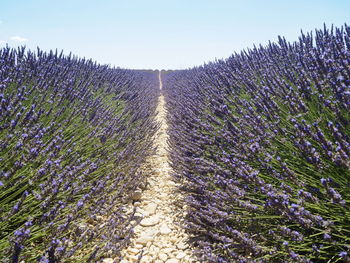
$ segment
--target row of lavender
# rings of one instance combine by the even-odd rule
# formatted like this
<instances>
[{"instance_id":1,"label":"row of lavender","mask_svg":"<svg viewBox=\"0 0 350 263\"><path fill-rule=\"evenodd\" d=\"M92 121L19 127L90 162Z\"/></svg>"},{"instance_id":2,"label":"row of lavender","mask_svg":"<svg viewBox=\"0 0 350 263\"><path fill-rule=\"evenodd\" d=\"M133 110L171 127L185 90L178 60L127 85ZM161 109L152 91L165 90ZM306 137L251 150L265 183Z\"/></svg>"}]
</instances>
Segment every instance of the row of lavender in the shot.
<instances>
[{"instance_id":1,"label":"row of lavender","mask_svg":"<svg viewBox=\"0 0 350 263\"><path fill-rule=\"evenodd\" d=\"M171 159L177 178L183 181L183 190L187 193L188 211L188 230L194 235L193 243L198 249L202 261L220 262L350 262L350 134L350 26L340 28L317 30L314 34L302 34L297 42L289 43L283 38L279 38L279 43L271 43L267 46L252 49L232 56L224 61L219 61L188 70L164 73L164 87L169 111Z\"/></svg>"},{"instance_id":2,"label":"row of lavender","mask_svg":"<svg viewBox=\"0 0 350 263\"><path fill-rule=\"evenodd\" d=\"M5 47L0 52L0 262L64 262L68 259L72 262L96 262L101 256L118 255L120 249L126 245L131 232L133 215L127 215L121 208L135 188L144 183L144 178L138 169L147 155L152 151L152 136L157 128L153 120L157 95L157 75L154 73L111 68L95 64L92 61L55 53L31 52L21 48L17 50Z\"/></svg>"}]
</instances>

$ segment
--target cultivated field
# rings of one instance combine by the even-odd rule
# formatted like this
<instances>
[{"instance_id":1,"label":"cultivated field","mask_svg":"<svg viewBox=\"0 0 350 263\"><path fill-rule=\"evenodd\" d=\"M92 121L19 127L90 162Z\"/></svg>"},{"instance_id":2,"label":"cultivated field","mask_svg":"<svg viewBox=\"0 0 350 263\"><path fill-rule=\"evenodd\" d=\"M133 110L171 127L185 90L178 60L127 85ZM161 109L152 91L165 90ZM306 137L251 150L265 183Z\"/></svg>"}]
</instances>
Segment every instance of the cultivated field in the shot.
<instances>
[{"instance_id":1,"label":"cultivated field","mask_svg":"<svg viewBox=\"0 0 350 263\"><path fill-rule=\"evenodd\" d=\"M128 70L99 65L89 60L57 53L6 48L0 49L0 262L105 262L153 262L157 263L204 262L350 262L350 27L345 25L341 28L327 28L299 36L299 41L290 43L280 36L279 42L244 51L228 58L186 70L160 71Z\"/></svg>"}]
</instances>

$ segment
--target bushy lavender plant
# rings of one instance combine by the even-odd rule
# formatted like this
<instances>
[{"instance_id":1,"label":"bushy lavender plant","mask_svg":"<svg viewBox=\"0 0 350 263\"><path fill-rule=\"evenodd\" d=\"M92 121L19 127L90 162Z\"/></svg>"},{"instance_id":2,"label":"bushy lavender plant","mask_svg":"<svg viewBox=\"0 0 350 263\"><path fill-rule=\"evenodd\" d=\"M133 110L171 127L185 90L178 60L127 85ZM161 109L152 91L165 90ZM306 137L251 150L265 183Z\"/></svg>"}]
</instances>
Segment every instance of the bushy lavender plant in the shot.
<instances>
[{"instance_id":1,"label":"bushy lavender plant","mask_svg":"<svg viewBox=\"0 0 350 263\"><path fill-rule=\"evenodd\" d=\"M102 256L115 255L127 244L131 232L133 216L125 214L121 207L128 200L130 194L145 180L138 169L152 149L152 136L157 128L153 120L158 89L157 77L155 73L112 68L70 55L65 56L56 52L46 53L40 50L36 52L27 51L23 48L13 49L7 47L0 50L0 262L67 262L94 262Z\"/></svg>"},{"instance_id":2,"label":"bushy lavender plant","mask_svg":"<svg viewBox=\"0 0 350 263\"><path fill-rule=\"evenodd\" d=\"M298 42L290 43L280 36L278 43L272 43L235 54L226 60L221 60L188 70L176 71L164 74L164 86L169 113L171 158L176 177L183 182L183 190L187 193L188 211L188 230L194 235L193 244L198 247L200 260L212 262L349 262L350 236L350 68L350 27L346 25L340 28L316 30L315 35L302 33Z\"/></svg>"}]
</instances>

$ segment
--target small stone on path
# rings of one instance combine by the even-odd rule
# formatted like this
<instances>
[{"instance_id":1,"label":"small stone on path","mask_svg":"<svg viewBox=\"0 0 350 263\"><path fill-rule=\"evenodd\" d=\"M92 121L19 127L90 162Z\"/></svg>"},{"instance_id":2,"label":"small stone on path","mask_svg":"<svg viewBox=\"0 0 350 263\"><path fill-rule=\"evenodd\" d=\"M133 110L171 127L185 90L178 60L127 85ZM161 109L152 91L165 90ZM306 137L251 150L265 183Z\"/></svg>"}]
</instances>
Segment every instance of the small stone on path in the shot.
<instances>
[{"instance_id":1,"label":"small stone on path","mask_svg":"<svg viewBox=\"0 0 350 263\"><path fill-rule=\"evenodd\" d=\"M135 255L139 253L139 250L135 248L130 248L132 247L128 248L128 250L126 251L130 252L130 253Z\"/></svg>"},{"instance_id":2,"label":"small stone on path","mask_svg":"<svg viewBox=\"0 0 350 263\"><path fill-rule=\"evenodd\" d=\"M139 244L136 244L135 247L136 249L140 249L143 248L143 245Z\"/></svg>"},{"instance_id":3,"label":"small stone on path","mask_svg":"<svg viewBox=\"0 0 350 263\"><path fill-rule=\"evenodd\" d=\"M140 190L136 190L132 195L133 196L131 196L133 201L139 201L140 200L142 196L142 192Z\"/></svg>"},{"instance_id":4,"label":"small stone on path","mask_svg":"<svg viewBox=\"0 0 350 263\"><path fill-rule=\"evenodd\" d=\"M189 247L188 246L188 245L182 242L181 242L177 244L177 248L181 250L183 250Z\"/></svg>"},{"instance_id":5,"label":"small stone on path","mask_svg":"<svg viewBox=\"0 0 350 263\"><path fill-rule=\"evenodd\" d=\"M187 254L183 252L179 252L176 256L177 259L181 259L185 257L186 255Z\"/></svg>"},{"instance_id":6,"label":"small stone on path","mask_svg":"<svg viewBox=\"0 0 350 263\"><path fill-rule=\"evenodd\" d=\"M166 224L163 224L160 228L160 233L164 235L170 234L172 231Z\"/></svg>"},{"instance_id":7,"label":"small stone on path","mask_svg":"<svg viewBox=\"0 0 350 263\"><path fill-rule=\"evenodd\" d=\"M154 217L144 218L140 223L140 225L145 227L152 226L153 226L159 223L159 217L157 216L152 216Z\"/></svg>"},{"instance_id":8,"label":"small stone on path","mask_svg":"<svg viewBox=\"0 0 350 263\"><path fill-rule=\"evenodd\" d=\"M143 257L142 257L140 261L140 263L148 263L152 262L151 257L147 256Z\"/></svg>"},{"instance_id":9,"label":"small stone on path","mask_svg":"<svg viewBox=\"0 0 350 263\"><path fill-rule=\"evenodd\" d=\"M149 215L151 215L155 214L157 208L157 204L155 203L150 203L150 205L149 203L145 209L145 211L149 213Z\"/></svg>"},{"instance_id":10,"label":"small stone on path","mask_svg":"<svg viewBox=\"0 0 350 263\"><path fill-rule=\"evenodd\" d=\"M149 236L145 235L143 236L142 236L137 239L136 240L135 242L139 244L145 245L149 242L153 240L153 236Z\"/></svg>"},{"instance_id":11,"label":"small stone on path","mask_svg":"<svg viewBox=\"0 0 350 263\"><path fill-rule=\"evenodd\" d=\"M161 253L158 255L159 259L160 259L164 261L165 261L169 258L168 257L165 253Z\"/></svg>"},{"instance_id":12,"label":"small stone on path","mask_svg":"<svg viewBox=\"0 0 350 263\"><path fill-rule=\"evenodd\" d=\"M165 248L162 250L164 253L168 253L167 254L172 252L174 249L172 248Z\"/></svg>"},{"instance_id":13,"label":"small stone on path","mask_svg":"<svg viewBox=\"0 0 350 263\"><path fill-rule=\"evenodd\" d=\"M134 255L127 255L127 258L134 261L138 261L138 256Z\"/></svg>"}]
</instances>

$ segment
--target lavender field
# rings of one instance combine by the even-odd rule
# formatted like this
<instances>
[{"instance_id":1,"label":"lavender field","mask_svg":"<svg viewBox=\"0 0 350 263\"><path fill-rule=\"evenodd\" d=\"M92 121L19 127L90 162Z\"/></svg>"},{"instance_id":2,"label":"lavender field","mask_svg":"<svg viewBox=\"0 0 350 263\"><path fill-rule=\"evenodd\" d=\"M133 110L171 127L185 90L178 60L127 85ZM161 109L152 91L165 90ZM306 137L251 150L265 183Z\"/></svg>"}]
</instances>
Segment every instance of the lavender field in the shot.
<instances>
[{"instance_id":1,"label":"lavender field","mask_svg":"<svg viewBox=\"0 0 350 263\"><path fill-rule=\"evenodd\" d=\"M55 262L153 262L157 263L204 262L266 263L271 262L350 262L350 26L328 27L300 35L299 41L289 43L281 36L278 42L245 50L228 58L185 70L130 70L101 65L89 60L57 52L4 47L0 51L0 263ZM159 186L153 200L151 190L145 203L141 194L158 182L164 187L171 184L182 198L172 196L172 188L165 188L163 197ZM170 201L163 207L161 199L177 201L183 215L171 216L172 205ZM154 226L152 237L142 236L145 229L138 230L136 240L134 230L140 224L147 229ZM178 219L185 234L174 227ZM161 167L156 171L150 171L146 165ZM172 175L172 181L162 178L163 174ZM152 183L153 173L157 173L157 180ZM152 204L154 213L145 210ZM156 136L163 138L155 144ZM150 215L153 221L145 221Z\"/></svg>"},{"instance_id":2,"label":"lavender field","mask_svg":"<svg viewBox=\"0 0 350 263\"><path fill-rule=\"evenodd\" d=\"M146 181L138 169L146 156L151 153L151 138L157 127L153 119L158 91L155 87L157 83L157 74L110 68L96 64L91 61L77 58L73 56L66 57L56 53L35 52L5 48L0 50L0 89L1 105L0 158L0 262L67 262L87 262L118 251L127 244L130 233L132 215L126 215L120 208L139 185Z\"/></svg>"},{"instance_id":3,"label":"lavender field","mask_svg":"<svg viewBox=\"0 0 350 263\"><path fill-rule=\"evenodd\" d=\"M281 37L278 43L271 43L266 47L258 47L232 56L226 60L215 62L189 70L170 72L164 76L164 85L169 111L171 159L178 180L183 181L182 190L186 192L189 206L187 230L194 234L193 244L200 249L199 256L203 262L350 262L349 252L350 238L350 80L350 27L317 30L314 36L307 34L301 35L298 42L288 43Z\"/></svg>"}]
</instances>

